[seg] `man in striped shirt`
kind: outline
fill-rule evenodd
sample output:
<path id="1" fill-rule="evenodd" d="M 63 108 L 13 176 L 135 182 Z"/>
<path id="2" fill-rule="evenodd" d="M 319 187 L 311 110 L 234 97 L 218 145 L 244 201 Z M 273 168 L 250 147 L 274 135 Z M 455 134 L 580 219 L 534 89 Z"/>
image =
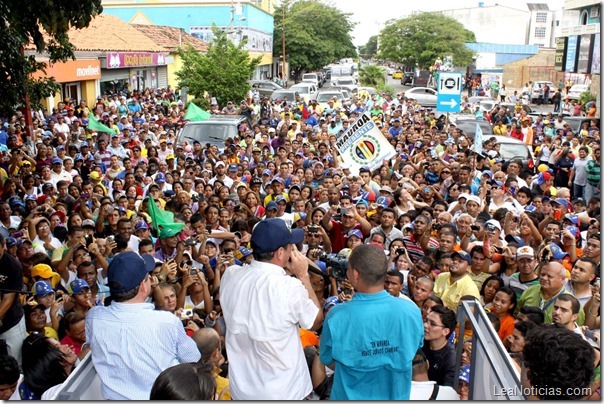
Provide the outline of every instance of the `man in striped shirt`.
<path id="1" fill-rule="evenodd" d="M 438 241 L 434 238 L 430 236 L 431 230 L 431 219 L 424 215 L 420 215 L 413 221 L 413 232 L 410 236 L 406 236 L 403 238 L 405 247 L 407 249 L 409 256 L 414 264 L 431 249 L 437 249 L 439 245 Z"/>
<path id="2" fill-rule="evenodd" d="M 194 341 L 187 336 L 180 319 L 168 311 L 157 311 L 152 303 L 145 303 L 152 290 L 149 272 L 155 268 L 155 259 L 146 253 L 143 258 L 134 252 L 123 252 L 114 258 L 108 268 L 108 283 L 113 301 L 108 307 L 96 306 L 88 312 L 86 320 L 86 340 L 90 343 L 93 363 L 101 381 L 101 390 L 104 400 L 148 400 L 151 389 L 156 378 L 163 370 L 181 363 L 198 361 L 201 355 Z"/>

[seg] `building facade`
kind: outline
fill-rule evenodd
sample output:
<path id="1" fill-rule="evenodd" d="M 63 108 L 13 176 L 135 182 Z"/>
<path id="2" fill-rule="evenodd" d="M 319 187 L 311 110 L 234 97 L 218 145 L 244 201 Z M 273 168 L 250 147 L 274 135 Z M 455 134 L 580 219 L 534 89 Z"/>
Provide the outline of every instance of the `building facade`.
<path id="1" fill-rule="evenodd" d="M 211 28 L 213 24 L 226 31 L 233 42 L 238 43 L 247 38 L 246 48 L 250 53 L 250 58 L 261 56 L 261 61 L 254 73 L 254 79 L 264 79 L 270 77 L 273 73 L 273 62 L 272 58 L 273 44 L 273 18 L 274 0 L 254 0 L 232 1 L 206 0 L 202 2 L 192 0 L 103 0 L 104 13 L 114 15 L 129 23 L 139 23 L 144 20 L 153 24 L 180 28 L 207 43 L 211 41 L 212 33 Z"/>
<path id="2" fill-rule="evenodd" d="M 564 14 L 563 23 L 556 31 L 556 55 L 555 66 L 557 71 L 565 73 L 565 80 L 571 80 L 576 84 L 588 84 L 592 94 L 596 95 L 599 103 L 600 99 L 600 67 L 601 39 L 600 34 L 601 14 L 601 2 L 593 0 L 566 0 L 564 4 Z"/>

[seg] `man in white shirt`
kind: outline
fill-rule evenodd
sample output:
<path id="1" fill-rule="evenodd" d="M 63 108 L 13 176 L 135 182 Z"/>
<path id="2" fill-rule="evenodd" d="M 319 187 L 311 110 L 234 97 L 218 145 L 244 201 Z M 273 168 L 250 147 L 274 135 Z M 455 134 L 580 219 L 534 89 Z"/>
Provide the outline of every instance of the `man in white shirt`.
<path id="1" fill-rule="evenodd" d="M 73 179 L 70 173 L 66 172 L 63 168 L 63 162 L 59 157 L 52 159 L 51 182 L 56 188 L 57 183 L 62 180 L 67 182 L 68 184 L 72 182 Z"/>
<path id="2" fill-rule="evenodd" d="M 60 115 L 56 117 L 58 122 L 55 124 L 53 129 L 56 134 L 61 133 L 67 136 L 69 135 L 70 131 L 69 125 L 66 123 L 64 117 Z"/>
<path id="3" fill-rule="evenodd" d="M 294 245 L 303 241 L 305 232 L 301 229 L 289 230 L 282 220 L 273 218 L 261 221 L 254 228 L 251 239 L 254 259 L 250 265 L 244 266 L 235 265 L 228 268 L 222 278 L 220 298 L 226 324 L 226 348 L 229 359 L 229 377 L 232 398 L 236 400 L 302 400 L 312 392 L 311 378 L 299 336 L 299 327 L 315 330 L 322 326 L 323 314 L 309 278 L 307 260 Z"/>
<path id="4" fill-rule="evenodd" d="M 433 381 L 429 381 L 428 374 L 429 365 L 428 360 L 420 348 L 413 359 L 412 366 L 412 383 L 409 401 L 430 400 L 448 400 L 455 401 L 459 400 L 459 396 L 453 388 L 449 386 L 442 386 L 438 385 Z"/>

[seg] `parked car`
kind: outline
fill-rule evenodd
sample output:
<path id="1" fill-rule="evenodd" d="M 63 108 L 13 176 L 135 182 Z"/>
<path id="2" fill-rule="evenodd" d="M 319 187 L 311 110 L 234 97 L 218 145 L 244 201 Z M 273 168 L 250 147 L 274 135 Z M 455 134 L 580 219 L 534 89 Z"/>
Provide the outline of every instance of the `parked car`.
<path id="1" fill-rule="evenodd" d="M 587 91 L 589 91 L 589 86 L 588 86 L 584 84 L 576 84 L 571 87 L 569 93 L 568 91 L 567 97 L 571 100 L 579 100 L 581 96 L 581 94 Z"/>
<path id="2" fill-rule="evenodd" d="M 377 90 L 373 87 L 358 87 L 356 92 L 353 92 L 353 94 L 357 95 L 361 95 L 365 91 L 370 95 L 368 96 L 377 95 Z"/>
<path id="3" fill-rule="evenodd" d="M 397 79 L 401 79 L 403 76 L 403 72 L 399 70 L 393 71 L 392 78 L 396 80 Z"/>
<path id="4" fill-rule="evenodd" d="M 181 144 L 184 140 L 191 146 L 194 141 L 198 141 L 203 145 L 208 144 L 215 145 L 220 149 L 224 148 L 226 139 L 234 139 L 239 133 L 238 127 L 244 122 L 251 128 L 251 122 L 246 116 L 238 115 L 212 115 L 210 119 L 197 122 L 188 122 L 184 127 L 178 137 L 177 144 Z"/>
<path id="5" fill-rule="evenodd" d="M 401 85 L 406 85 L 411 86 L 413 85 L 414 73 L 412 72 L 404 72 L 403 76 L 401 79 Z"/>
<path id="6" fill-rule="evenodd" d="M 467 102 L 473 105 L 474 105 L 478 104 L 483 101 L 486 100 L 494 101 L 492 97 L 482 96 L 471 96 L 470 98 L 469 96 Z"/>
<path id="7" fill-rule="evenodd" d="M 457 128 L 463 130 L 467 137 L 474 140 L 476 129 L 476 123 L 481 128 L 483 135 L 483 139 L 489 138 L 494 135 L 492 127 L 488 121 L 481 119 L 476 119 L 473 115 L 455 114 L 451 114 L 449 118 L 451 122 L 455 124 Z"/>
<path id="8" fill-rule="evenodd" d="M 536 81 L 533 85 L 532 89 L 530 102 L 534 104 L 538 98 L 543 95 L 543 89 L 547 83 L 550 89 L 548 99 L 545 103 L 551 103 L 551 100 L 555 93 L 556 89 L 555 85 L 549 81 Z"/>
<path id="9" fill-rule="evenodd" d="M 294 85 L 289 88 L 289 90 L 296 91 L 298 92 L 300 96 L 304 99 L 304 101 L 308 103 L 315 95 L 318 90 L 315 84 L 311 82 L 301 82 Z"/>
<path id="10" fill-rule="evenodd" d="M 273 101 L 279 100 L 282 101 L 286 99 L 287 99 L 288 102 L 297 102 L 299 99 L 299 95 L 298 91 L 289 89 L 281 89 L 273 91 L 273 92 L 270 97 Z"/>
<path id="11" fill-rule="evenodd" d="M 344 100 L 344 96 L 342 92 L 338 90 L 325 90 L 327 91 L 322 91 L 318 92 L 316 96 L 316 100 L 319 105 L 324 108 L 328 107 L 328 106 L 327 102 L 335 96 L 338 102 L 342 103 Z"/>
<path id="12" fill-rule="evenodd" d="M 420 105 L 430 107 L 435 107 L 437 102 L 437 93 L 434 89 L 426 87 L 415 87 L 404 92 L 404 96 L 407 98 L 411 98 L 417 101 Z"/>
<path id="13" fill-rule="evenodd" d="M 351 76 L 343 76 L 331 81 L 331 85 L 332 87 L 336 87 L 345 88 L 350 92 L 352 92 L 358 89 L 358 85 L 355 79 Z"/>
<path id="14" fill-rule="evenodd" d="M 273 91 L 283 89 L 280 85 L 269 80 L 255 80 L 249 82 L 252 87 L 256 86 L 261 96 L 262 97 L 267 96 L 265 97 L 270 97 Z"/>
<path id="15" fill-rule="evenodd" d="M 512 115 L 515 108 L 515 104 L 507 102 L 500 102 L 490 99 L 486 100 L 482 100 L 479 105 L 481 110 L 489 111 L 493 109 L 496 105 L 503 106 L 507 107 L 510 112 L 510 116 Z M 529 114 L 533 112 L 533 110 L 530 106 L 526 105 L 521 105 L 524 110 Z"/>
<path id="16" fill-rule="evenodd" d="M 495 136 L 497 143 L 501 145 L 499 152 L 501 156 L 506 163 L 512 160 L 521 160 L 524 169 L 532 170 L 535 166 L 534 158 L 530 149 L 524 142 L 517 139 L 503 136 Z"/>
<path id="17" fill-rule="evenodd" d="M 310 82 L 312 83 L 318 88 L 322 86 L 322 84 L 319 79 L 319 77 L 317 73 L 306 73 L 302 75 L 302 82 Z"/>
<path id="18" fill-rule="evenodd" d="M 565 121 L 569 124 L 571 128 L 574 133 L 578 133 L 584 123 L 587 123 L 589 128 L 591 120 L 596 120 L 597 122 L 597 126 L 600 127 L 600 118 L 590 118 L 579 116 L 567 116 L 563 117 L 563 121 Z"/>

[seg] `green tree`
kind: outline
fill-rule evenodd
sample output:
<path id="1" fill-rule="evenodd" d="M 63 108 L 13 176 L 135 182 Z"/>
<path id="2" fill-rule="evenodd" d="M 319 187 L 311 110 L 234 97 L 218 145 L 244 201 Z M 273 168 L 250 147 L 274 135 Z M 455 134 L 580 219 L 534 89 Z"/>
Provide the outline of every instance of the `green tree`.
<path id="1" fill-rule="evenodd" d="M 245 41 L 235 45 L 221 29 L 213 25 L 212 29 L 214 36 L 208 47 L 207 54 L 202 54 L 188 44 L 184 49 L 180 48 L 178 52 L 183 61 L 181 70 L 175 73 L 179 80 L 178 88 L 187 87 L 188 93 L 196 97 L 195 104 L 207 109 L 207 105 L 203 100 L 207 96 L 216 98 L 220 104 L 225 104 L 229 100 L 237 101 L 245 98 L 246 94 L 250 87 L 248 81 L 262 57 L 250 59 L 248 51 L 244 49 Z"/>
<path id="2" fill-rule="evenodd" d="M 359 53 L 362 57 L 367 58 L 372 58 L 377 54 L 378 48 L 378 37 L 379 36 L 375 35 L 369 38 L 368 42 L 364 45 L 359 47 Z"/>
<path id="3" fill-rule="evenodd" d="M 55 93 L 60 87 L 53 78 L 32 79 L 31 74 L 37 71 L 45 72 L 46 62 L 37 62 L 34 55 L 28 55 L 24 52 L 32 42 L 36 52 L 47 56 L 50 62 L 64 61 L 74 58 L 74 50 L 67 33 L 72 26 L 78 29 L 87 27 L 95 16 L 102 12 L 101 0 L 83 0 L 75 2 L 66 1 L 56 2 L 45 0 L 38 1 L 2 0 L 0 4 L 0 54 L 0 86 L 2 93 L 0 100 L 0 116 L 7 116 L 24 105 L 27 94 L 33 107 L 39 109 L 41 100 Z"/>
<path id="4" fill-rule="evenodd" d="M 274 11 L 274 43 L 273 56 L 282 57 L 282 35 L 284 31 L 286 60 L 290 67 L 289 72 L 297 72 L 317 70 L 328 64 L 343 58 L 356 57 L 356 49 L 352 42 L 350 34 L 355 25 L 350 19 L 351 14 L 343 12 L 332 6 L 324 4 L 319 0 L 302 0 L 294 2 L 286 0 Z"/>
<path id="5" fill-rule="evenodd" d="M 462 24 L 450 17 L 431 12 L 432 13 L 419 13 L 403 19 L 387 21 L 385 28 L 380 32 L 379 58 L 386 60 L 390 60 L 410 66 L 418 66 L 422 68 L 426 68 L 433 64 L 437 58 L 442 60 L 445 56 L 451 56 L 454 66 L 462 66 L 470 64 L 472 60 L 473 52 L 464 45 L 468 42 L 476 42 L 474 33 L 464 28 Z"/>
<path id="6" fill-rule="evenodd" d="M 359 79 L 362 86 L 367 86 L 376 87 L 376 88 L 385 84 L 385 80 L 384 71 L 380 67 L 373 65 L 368 65 L 359 69 Z"/>

